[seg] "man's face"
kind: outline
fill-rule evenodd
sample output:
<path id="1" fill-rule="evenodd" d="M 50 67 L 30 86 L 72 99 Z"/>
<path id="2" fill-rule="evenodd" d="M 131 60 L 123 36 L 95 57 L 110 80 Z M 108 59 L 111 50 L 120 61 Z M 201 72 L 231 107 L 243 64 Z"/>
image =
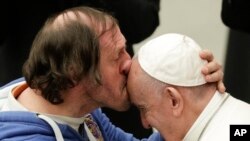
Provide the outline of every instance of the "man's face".
<path id="1" fill-rule="evenodd" d="M 116 31 L 112 30 L 107 32 L 100 37 L 100 62 L 99 66 L 101 77 L 101 81 L 102 85 L 101 86 L 97 88 L 99 93 L 95 99 L 99 102 L 101 106 L 108 107 L 116 110 L 121 111 L 127 110 L 130 106 L 126 85 L 127 85 L 127 77 L 131 64 L 131 58 L 127 52 L 126 51 L 126 41 L 119 28 L 118 27 L 114 30 Z"/>
<path id="2" fill-rule="evenodd" d="M 152 79 L 149 79 L 145 77 L 145 72 L 141 69 L 139 64 L 137 60 L 133 58 L 133 62 L 129 73 L 128 82 L 128 90 L 130 95 L 130 99 L 133 104 L 139 109 L 142 123 L 144 127 L 145 128 L 154 127 L 158 129 L 158 130 L 164 127 L 164 125 L 166 122 L 168 116 L 167 113 L 167 107 L 166 107 L 168 102 L 164 100 L 166 99 L 163 93 L 163 91 L 161 91 L 160 87 L 154 87 L 156 86 L 152 83 Z"/>

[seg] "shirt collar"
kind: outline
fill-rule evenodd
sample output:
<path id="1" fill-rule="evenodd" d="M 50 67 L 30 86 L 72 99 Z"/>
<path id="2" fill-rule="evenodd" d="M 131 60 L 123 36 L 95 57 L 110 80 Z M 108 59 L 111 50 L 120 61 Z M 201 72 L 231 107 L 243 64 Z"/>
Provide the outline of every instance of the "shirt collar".
<path id="1" fill-rule="evenodd" d="M 217 90 L 216 92 L 208 104 L 199 116 L 192 126 L 189 130 L 185 137 L 184 137 L 183 141 L 198 141 L 202 134 L 206 128 L 210 121 L 223 104 L 229 96 L 230 95 L 226 93 L 224 94 L 220 94 Z"/>
<path id="2" fill-rule="evenodd" d="M 26 84 L 25 82 L 12 88 L 9 92 L 7 101 L 3 108 L 3 111 L 28 111 L 28 109 L 26 108 L 21 104 L 17 101 L 18 96 L 26 89 L 28 88 L 27 82 Z M 84 117 L 77 118 L 62 116 L 58 115 L 54 115 L 42 113 L 39 113 L 45 115 L 49 117 L 55 121 L 62 124 L 67 124 L 71 126 L 71 127 L 77 131 L 79 127 L 83 122 Z"/>
<path id="3" fill-rule="evenodd" d="M 21 83 L 21 84 L 16 86 L 9 91 L 8 94 L 9 92 L 8 96 L 7 101 L 3 108 L 3 110 L 12 111 L 28 111 L 28 109 L 26 108 L 17 101 L 16 99 L 27 87 L 28 89 L 28 85 L 25 83 Z"/>

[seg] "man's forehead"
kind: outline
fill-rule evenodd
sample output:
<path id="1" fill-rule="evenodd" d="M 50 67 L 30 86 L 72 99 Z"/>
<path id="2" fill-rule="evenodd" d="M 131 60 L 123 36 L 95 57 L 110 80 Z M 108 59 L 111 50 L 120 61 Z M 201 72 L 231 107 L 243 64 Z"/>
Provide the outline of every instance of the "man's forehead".
<path id="1" fill-rule="evenodd" d="M 116 26 L 116 27 L 107 31 L 103 34 L 102 35 L 101 37 L 100 35 L 100 41 L 103 47 L 112 46 L 116 47 L 113 49 L 118 50 L 120 50 L 126 47 L 126 40 L 125 38 L 121 33 L 118 26 Z"/>

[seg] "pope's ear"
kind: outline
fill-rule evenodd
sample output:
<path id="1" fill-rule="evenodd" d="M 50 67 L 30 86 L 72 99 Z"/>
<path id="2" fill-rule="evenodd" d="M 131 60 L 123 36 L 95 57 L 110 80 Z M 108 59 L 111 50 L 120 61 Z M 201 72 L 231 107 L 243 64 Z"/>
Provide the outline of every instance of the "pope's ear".
<path id="1" fill-rule="evenodd" d="M 179 116 L 180 116 L 183 110 L 183 98 L 181 94 L 176 88 L 172 87 L 166 87 L 165 89 L 165 93 L 167 97 L 169 104 L 170 108 L 172 111 L 173 115 L 178 117 Z"/>

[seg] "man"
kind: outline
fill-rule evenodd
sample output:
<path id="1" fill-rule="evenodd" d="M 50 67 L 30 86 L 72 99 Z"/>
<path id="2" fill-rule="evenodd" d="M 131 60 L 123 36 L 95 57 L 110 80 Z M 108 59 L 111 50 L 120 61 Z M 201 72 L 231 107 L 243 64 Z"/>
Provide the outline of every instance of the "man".
<path id="1" fill-rule="evenodd" d="M 101 112 L 100 107 L 106 107 L 114 109 L 118 111 L 126 111 L 130 106 L 128 94 L 126 87 L 128 73 L 131 63 L 131 59 L 126 51 L 125 46 L 126 41 L 113 17 L 107 14 L 88 7 L 78 7 L 66 10 L 48 19 L 43 27 L 36 36 L 31 49 L 29 57 L 23 67 L 24 81 L 17 80 L 6 86 L 0 91 L 0 95 L 8 94 L 9 96 L 0 113 L 0 139 L 29 140 L 86 140 L 126 141 L 131 140 L 138 140 L 131 135 L 125 132 L 111 124 L 108 118 Z M 206 76 L 211 77 L 211 82 L 221 81 L 222 77 L 221 69 L 217 63 L 210 60 L 213 56 L 209 53 L 205 53 L 205 58 L 212 62 L 205 66 L 207 70 L 207 74 L 214 73 Z M 158 133 L 149 136 L 149 140 L 162 140 Z M 90 118 L 95 118 L 91 123 L 92 126 L 97 124 L 100 130 L 89 127 Z M 223 83 L 219 83 L 219 88 L 223 90 Z"/>
<path id="2" fill-rule="evenodd" d="M 140 42 L 151 35 L 159 25 L 159 16 L 160 0 L 47 0 L 25 1 L 2 0 L 0 4 L 2 8 L 0 32 L 0 86 L 12 80 L 22 76 L 22 66 L 28 56 L 31 45 L 35 36 L 47 18 L 51 15 L 72 7 L 81 6 L 87 6 L 105 10 L 113 15 L 118 20 L 120 29 L 126 40 L 126 49 L 130 56 L 133 56 L 133 44 Z M 117 112 L 107 108 L 103 108 L 104 113 L 108 115 L 112 122 L 121 127 L 126 131 L 133 133 L 137 137 L 148 137 L 153 132 L 150 129 L 146 130 L 140 123 L 139 113 L 133 105 L 127 112 Z M 9 64 L 15 64 L 13 65 L 7 65 Z"/>
<path id="3" fill-rule="evenodd" d="M 201 73 L 201 69 L 207 62 L 199 58 L 200 47 L 194 40 L 184 35 L 172 33 L 168 33 L 153 39 L 139 49 L 138 55 L 133 61 L 129 74 L 128 83 L 128 88 L 130 95 L 131 102 L 135 104 L 139 108 L 142 122 L 145 128 L 153 127 L 156 128 L 167 141 L 203 141 L 228 141 L 230 136 L 230 132 L 229 128 L 231 124 L 250 124 L 250 105 L 234 98 L 227 93 L 221 95 L 216 89 L 216 83 L 207 83 Z"/>

